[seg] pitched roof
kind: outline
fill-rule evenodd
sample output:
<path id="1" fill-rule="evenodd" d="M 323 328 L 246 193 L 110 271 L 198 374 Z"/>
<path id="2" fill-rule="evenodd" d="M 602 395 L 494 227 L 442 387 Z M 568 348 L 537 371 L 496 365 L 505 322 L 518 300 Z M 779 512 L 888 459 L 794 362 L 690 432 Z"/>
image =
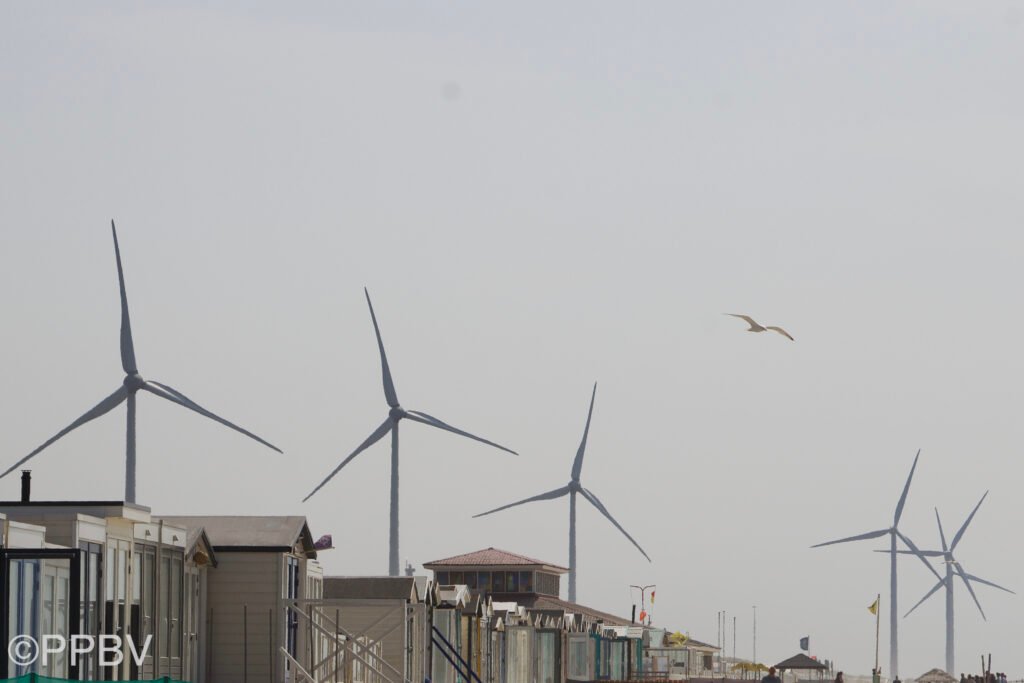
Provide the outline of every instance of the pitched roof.
<path id="1" fill-rule="evenodd" d="M 328 599 L 373 599 L 416 600 L 418 596 L 416 577 L 325 577 L 323 581 L 324 597 Z"/>
<path id="2" fill-rule="evenodd" d="M 938 668 L 934 668 L 915 679 L 918 683 L 931 681 L 940 682 L 952 682 L 958 680 L 953 676 L 952 676 L 943 670 Z"/>
<path id="3" fill-rule="evenodd" d="M 302 516 L 160 516 L 166 522 L 192 530 L 195 527 L 202 527 L 217 552 L 245 551 L 290 552 L 297 542 L 301 541 L 303 548 L 310 557 L 316 556 L 312 538 L 306 523 L 306 518 Z"/>
<path id="4" fill-rule="evenodd" d="M 571 602 L 552 596 L 540 594 L 534 595 L 522 595 L 518 602 L 531 611 L 572 613 L 580 614 L 593 620 L 600 621 L 609 626 L 621 626 L 632 625 L 630 620 L 607 613 L 576 603 Z"/>
<path id="5" fill-rule="evenodd" d="M 791 670 L 796 669 L 827 669 L 824 664 L 802 653 L 799 653 L 775 665 L 775 668 Z"/>
<path id="6" fill-rule="evenodd" d="M 424 568 L 431 569 L 455 566 L 478 567 L 502 566 L 533 567 L 542 568 L 560 573 L 569 572 L 568 568 L 503 550 L 491 547 L 481 550 L 425 563 Z"/>

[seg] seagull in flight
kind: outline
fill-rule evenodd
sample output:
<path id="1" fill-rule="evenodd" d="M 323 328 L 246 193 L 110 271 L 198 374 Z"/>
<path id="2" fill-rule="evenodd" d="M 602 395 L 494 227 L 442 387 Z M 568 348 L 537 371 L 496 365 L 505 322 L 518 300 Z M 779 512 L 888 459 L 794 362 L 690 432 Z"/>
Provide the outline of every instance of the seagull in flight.
<path id="1" fill-rule="evenodd" d="M 762 326 L 752 318 L 750 316 L 739 314 L 725 314 L 730 316 L 739 318 L 751 325 L 747 331 L 752 332 L 762 332 L 770 330 L 778 333 L 786 337 L 791 340 L 795 341 L 793 337 L 781 327 L 775 326 Z"/>

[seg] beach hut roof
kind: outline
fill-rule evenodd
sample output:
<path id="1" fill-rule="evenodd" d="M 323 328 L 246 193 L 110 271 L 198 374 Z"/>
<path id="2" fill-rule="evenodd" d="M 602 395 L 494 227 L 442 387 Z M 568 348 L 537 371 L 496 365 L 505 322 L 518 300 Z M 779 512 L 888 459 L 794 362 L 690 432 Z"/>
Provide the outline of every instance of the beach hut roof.
<path id="1" fill-rule="evenodd" d="M 316 558 L 314 542 L 304 516 L 160 516 L 168 523 L 188 529 L 203 528 L 216 552 L 290 552 L 299 544 L 307 556 Z"/>
<path id="2" fill-rule="evenodd" d="M 824 670 L 828 668 L 822 663 L 802 653 L 800 653 L 789 658 L 775 665 L 775 669 L 796 670 L 794 669 L 809 670 Z"/>

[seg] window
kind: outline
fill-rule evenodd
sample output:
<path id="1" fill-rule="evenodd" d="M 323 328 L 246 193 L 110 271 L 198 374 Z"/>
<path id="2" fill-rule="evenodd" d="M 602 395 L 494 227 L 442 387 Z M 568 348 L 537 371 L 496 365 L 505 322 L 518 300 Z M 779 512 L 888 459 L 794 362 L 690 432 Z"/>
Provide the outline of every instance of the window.
<path id="1" fill-rule="evenodd" d="M 492 572 L 492 591 L 501 593 L 505 591 L 505 572 L 502 571 Z"/>
<path id="2" fill-rule="evenodd" d="M 449 574 L 446 570 L 441 572 L 436 572 L 435 575 L 436 582 L 441 585 L 449 585 Z"/>
<path id="3" fill-rule="evenodd" d="M 451 584 L 464 584 L 463 576 L 463 572 L 451 572 L 450 574 Z"/>
<path id="4" fill-rule="evenodd" d="M 299 596 L 299 562 L 298 558 L 290 556 L 286 558 L 287 566 L 285 593 L 285 598 L 291 600 L 297 600 Z M 286 636 L 287 651 L 293 658 L 297 657 L 298 613 L 290 608 L 287 613 Z"/>
<path id="5" fill-rule="evenodd" d="M 525 593 L 530 593 L 534 592 L 533 581 L 533 572 L 525 571 L 519 573 L 519 591 Z"/>
<path id="6" fill-rule="evenodd" d="M 519 592 L 519 576 L 518 572 L 510 571 L 505 573 L 506 579 L 506 592 Z"/>
<path id="7" fill-rule="evenodd" d="M 464 581 L 466 586 L 471 589 L 476 589 L 478 584 L 477 583 L 477 579 L 478 575 L 477 572 L 469 571 L 464 573 Z"/>
<path id="8" fill-rule="evenodd" d="M 484 592 L 489 592 L 492 590 L 491 581 L 491 573 L 482 571 L 478 573 L 477 586 L 479 591 Z"/>

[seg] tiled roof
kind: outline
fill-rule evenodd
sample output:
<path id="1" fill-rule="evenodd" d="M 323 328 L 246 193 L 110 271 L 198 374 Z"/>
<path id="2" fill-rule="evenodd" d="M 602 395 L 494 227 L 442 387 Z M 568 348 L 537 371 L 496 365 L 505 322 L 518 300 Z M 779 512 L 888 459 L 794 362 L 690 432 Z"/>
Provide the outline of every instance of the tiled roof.
<path id="1" fill-rule="evenodd" d="M 429 570 L 439 567 L 458 566 L 476 567 L 497 566 L 526 566 L 543 567 L 563 573 L 569 571 L 565 567 L 491 547 L 482 550 L 429 562 L 422 565 Z"/>

